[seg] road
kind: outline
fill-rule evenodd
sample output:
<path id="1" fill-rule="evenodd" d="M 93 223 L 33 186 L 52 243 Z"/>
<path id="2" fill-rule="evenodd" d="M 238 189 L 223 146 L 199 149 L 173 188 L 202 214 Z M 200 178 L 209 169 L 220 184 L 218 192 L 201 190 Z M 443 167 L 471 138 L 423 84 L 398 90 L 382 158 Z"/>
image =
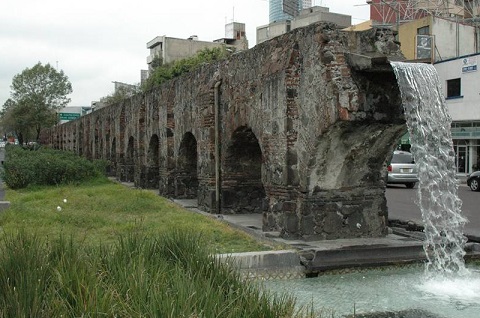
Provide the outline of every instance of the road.
<path id="1" fill-rule="evenodd" d="M 423 224 L 421 214 L 419 209 L 415 202 L 418 188 L 408 189 L 401 185 L 388 185 L 386 192 L 387 203 L 389 214 L 389 219 L 393 219 L 405 221 L 412 221 L 418 224 Z M 465 226 L 465 234 L 480 237 L 480 192 L 473 192 L 465 184 L 461 184 L 458 189 L 458 195 L 462 202 L 462 215 L 470 221 Z"/>

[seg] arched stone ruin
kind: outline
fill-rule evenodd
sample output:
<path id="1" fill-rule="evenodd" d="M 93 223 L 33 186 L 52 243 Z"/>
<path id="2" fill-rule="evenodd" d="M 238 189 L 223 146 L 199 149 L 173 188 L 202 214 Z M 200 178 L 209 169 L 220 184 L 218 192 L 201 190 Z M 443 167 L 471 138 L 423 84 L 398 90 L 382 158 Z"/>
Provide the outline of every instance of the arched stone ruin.
<path id="1" fill-rule="evenodd" d="M 320 23 L 296 30 L 221 61 L 200 67 L 196 70 L 163 84 L 155 89 L 101 109 L 79 119 L 43 132 L 43 142 L 59 149 L 71 150 L 89 158 L 102 158 L 111 161 L 110 173 L 120 180 L 133 182 L 140 187 L 158 188 L 160 195 L 181 198 L 196 198 L 201 209 L 214 213 L 263 213 L 263 231 L 280 231 L 285 238 L 326 239 L 384 236 L 387 231 L 387 211 L 385 195 L 386 165 L 396 142 L 405 130 L 405 122 L 397 82 L 388 61 L 402 59 L 398 46 L 389 30 L 375 29 L 363 32 L 344 32 L 327 23 Z"/>

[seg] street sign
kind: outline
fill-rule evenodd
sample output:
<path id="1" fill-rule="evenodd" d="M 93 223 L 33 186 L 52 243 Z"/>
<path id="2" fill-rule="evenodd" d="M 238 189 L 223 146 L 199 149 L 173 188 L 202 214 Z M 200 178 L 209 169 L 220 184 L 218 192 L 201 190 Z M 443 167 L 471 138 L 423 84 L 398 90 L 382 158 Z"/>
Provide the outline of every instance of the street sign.
<path id="1" fill-rule="evenodd" d="M 80 116 L 80 114 L 78 113 L 59 113 L 59 119 L 62 120 L 74 120 L 79 118 Z"/>

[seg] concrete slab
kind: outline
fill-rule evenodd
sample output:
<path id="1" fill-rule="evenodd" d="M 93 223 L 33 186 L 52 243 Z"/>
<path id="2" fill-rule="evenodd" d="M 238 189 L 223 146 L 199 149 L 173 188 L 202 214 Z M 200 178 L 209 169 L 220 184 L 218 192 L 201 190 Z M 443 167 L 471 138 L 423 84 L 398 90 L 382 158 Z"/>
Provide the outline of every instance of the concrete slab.
<path id="1" fill-rule="evenodd" d="M 301 278 L 305 277 L 305 269 L 301 264 L 299 255 L 296 250 L 281 250 L 279 251 L 266 251 L 239 253 L 219 254 L 218 257 L 222 262 L 231 264 L 238 269 L 243 278 L 252 279 L 286 279 Z"/>

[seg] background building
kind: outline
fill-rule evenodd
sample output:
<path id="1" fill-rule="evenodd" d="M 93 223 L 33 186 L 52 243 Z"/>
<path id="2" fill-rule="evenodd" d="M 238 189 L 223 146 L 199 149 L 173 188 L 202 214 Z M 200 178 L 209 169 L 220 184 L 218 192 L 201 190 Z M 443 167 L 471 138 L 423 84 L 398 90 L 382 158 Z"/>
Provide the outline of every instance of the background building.
<path id="1" fill-rule="evenodd" d="M 401 44 L 401 48 L 402 52 L 408 60 L 421 60 L 430 63 L 453 58 L 470 54 L 477 52 L 476 33 L 476 29 L 474 26 L 449 20 L 442 17 L 438 17 L 433 15 L 428 16 L 401 24 L 398 30 L 398 37 Z"/>
<path id="2" fill-rule="evenodd" d="M 446 60 L 434 64 L 442 84 L 443 90 L 445 94 L 446 102 L 452 121 L 452 127 L 451 131 L 456 155 L 457 171 L 459 175 L 470 173 L 476 170 L 480 170 L 480 97 L 478 92 L 478 88 L 480 81 L 480 73 L 477 66 L 480 59 L 480 53 Z"/>
<path id="3" fill-rule="evenodd" d="M 147 43 L 147 48 L 151 52 L 147 58 L 147 63 L 149 67 L 149 71 L 151 71 L 153 67 L 152 63 L 155 63 L 155 59 L 160 59 L 160 64 L 164 64 L 173 62 L 177 60 L 184 59 L 193 56 L 200 51 L 207 48 L 226 47 L 236 51 L 239 51 L 248 49 L 248 42 L 246 38 L 245 27 L 244 23 L 233 22 L 225 25 L 225 37 L 212 42 L 204 41 L 199 41 L 198 36 L 194 35 L 191 36 L 187 39 L 182 39 L 164 36 L 158 36 Z"/>
<path id="4" fill-rule="evenodd" d="M 306 26 L 310 24 L 323 21 L 324 22 L 333 22 L 340 28 L 345 28 L 351 25 L 351 16 L 347 15 L 330 12 L 328 7 L 315 6 L 301 10 L 298 15 L 289 20 L 277 21 L 263 26 L 257 27 L 256 38 L 256 44 L 258 44 L 286 33 L 294 29 Z"/>
<path id="5" fill-rule="evenodd" d="M 310 8 L 312 5 L 312 0 L 269 0 L 269 23 L 271 23 L 290 20 L 294 18 L 303 9 Z"/>
<path id="6" fill-rule="evenodd" d="M 480 79 L 477 63 L 480 58 L 480 0 L 372 0 L 366 1 L 370 6 L 370 24 L 388 27 L 397 32 L 402 52 L 408 60 L 433 64 L 437 71 L 445 96 L 447 107 L 452 120 L 451 130 L 455 153 L 457 174 L 463 176 L 476 170 L 480 170 L 480 97 L 478 90 Z M 408 142 L 408 133 L 402 139 L 401 143 Z"/>

